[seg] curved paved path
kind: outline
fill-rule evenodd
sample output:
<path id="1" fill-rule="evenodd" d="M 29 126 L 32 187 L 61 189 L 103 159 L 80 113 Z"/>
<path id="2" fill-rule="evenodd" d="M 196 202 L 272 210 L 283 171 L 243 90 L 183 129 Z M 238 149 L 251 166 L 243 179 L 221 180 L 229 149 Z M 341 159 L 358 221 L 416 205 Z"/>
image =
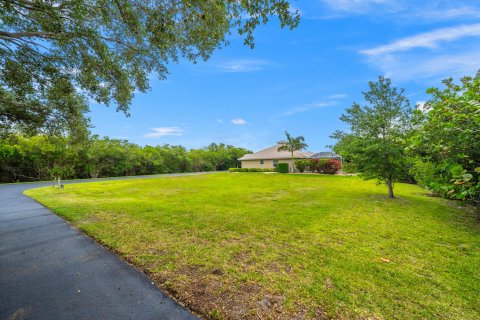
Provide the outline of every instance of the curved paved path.
<path id="1" fill-rule="evenodd" d="M 35 183 L 33 184 L 14 184 L 0 185 L 0 319 L 191 319 L 196 319 L 190 312 L 166 296 L 144 275 L 51 212 L 32 199 L 22 194 L 24 190 L 52 183 Z M 65 183 L 87 182 L 84 180 Z"/>

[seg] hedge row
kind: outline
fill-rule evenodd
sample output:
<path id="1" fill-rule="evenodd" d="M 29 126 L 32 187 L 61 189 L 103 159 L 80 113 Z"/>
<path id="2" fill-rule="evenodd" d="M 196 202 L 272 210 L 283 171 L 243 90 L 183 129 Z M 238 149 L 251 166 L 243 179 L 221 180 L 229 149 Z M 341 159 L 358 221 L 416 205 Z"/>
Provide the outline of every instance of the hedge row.
<path id="1" fill-rule="evenodd" d="M 274 168 L 231 168 L 230 167 L 229 172 L 276 172 L 276 169 Z"/>
<path id="2" fill-rule="evenodd" d="M 314 173 L 315 172 L 329 174 L 334 174 L 338 172 L 341 168 L 341 162 L 336 159 L 302 159 L 300 160 L 296 160 L 295 163 L 296 168 L 300 173 L 305 171 Z"/>
<path id="3" fill-rule="evenodd" d="M 279 173 L 288 173 L 289 171 L 289 167 L 288 163 L 278 163 L 277 165 L 277 169 Z"/>

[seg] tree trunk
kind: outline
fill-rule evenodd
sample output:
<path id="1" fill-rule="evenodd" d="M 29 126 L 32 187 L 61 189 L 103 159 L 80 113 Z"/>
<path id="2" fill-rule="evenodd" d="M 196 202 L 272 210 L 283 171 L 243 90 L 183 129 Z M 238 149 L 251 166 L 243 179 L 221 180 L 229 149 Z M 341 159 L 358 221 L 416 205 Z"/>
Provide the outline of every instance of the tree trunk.
<path id="1" fill-rule="evenodd" d="M 296 172 L 295 171 L 295 167 L 294 162 L 293 158 L 294 160 L 293 155 L 293 150 L 291 153 L 292 170 L 292 173 Z"/>
<path id="2" fill-rule="evenodd" d="M 388 188 L 388 192 L 389 198 L 395 198 L 393 191 L 393 182 L 391 178 L 387 179 L 386 183 Z"/>

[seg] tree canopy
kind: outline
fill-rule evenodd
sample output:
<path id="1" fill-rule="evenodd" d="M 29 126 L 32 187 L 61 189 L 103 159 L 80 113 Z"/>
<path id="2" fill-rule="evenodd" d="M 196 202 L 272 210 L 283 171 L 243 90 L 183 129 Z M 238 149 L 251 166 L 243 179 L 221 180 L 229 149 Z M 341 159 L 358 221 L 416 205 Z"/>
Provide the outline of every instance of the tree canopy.
<path id="1" fill-rule="evenodd" d="M 143 92 L 149 89 L 148 75 L 156 72 L 161 80 L 166 77 L 168 64 L 183 58 L 193 61 L 208 59 L 214 50 L 228 44 L 226 37 L 234 28 L 243 36 L 246 45 L 253 47 L 253 30 L 261 23 L 266 23 L 271 16 L 278 17 L 281 27 L 295 28 L 299 22 L 299 13 L 292 11 L 287 0 L 194 0 L 64 0 L 56 1 L 16 0 L 5 0 L 0 3 L 0 17 L 2 24 L 0 35 L 0 125 L 3 133 L 13 129 L 29 131 L 41 128 L 59 131 L 84 127 L 87 123 L 83 115 L 88 111 L 87 98 L 106 105 L 115 104 L 117 109 L 127 114 L 135 89 Z"/>
<path id="2" fill-rule="evenodd" d="M 229 145 L 213 143 L 203 148 L 187 150 L 184 146 L 167 145 L 157 146 L 142 146 L 123 140 L 99 137 L 95 135 L 80 143 L 70 137 L 50 135 L 39 135 L 30 137 L 19 135 L 11 135 L 6 139 L 0 139 L 0 182 L 34 181 L 47 180 L 57 177 L 64 179 L 79 178 L 93 178 L 117 176 L 203 171 L 226 170 L 231 167 L 237 167 L 241 164 L 237 159 L 252 151 Z"/>
<path id="3" fill-rule="evenodd" d="M 435 193 L 449 198 L 469 201 L 478 205 L 480 204 L 480 72 L 474 77 L 462 77 L 460 84 L 455 84 L 451 78 L 445 80 L 443 89 L 432 88 L 427 91 L 433 96 L 416 114 L 414 118 L 414 133 L 411 138 L 408 150 L 413 162 L 412 173 L 419 184 L 430 189 Z"/>
<path id="4" fill-rule="evenodd" d="M 363 106 L 357 103 L 346 109 L 346 113 L 339 118 L 350 126 L 350 132 L 337 131 L 331 136 L 339 141 L 334 149 L 341 154 L 347 154 L 355 164 L 358 172 L 366 179 L 376 179 L 388 185 L 389 196 L 394 197 L 393 189 L 394 183 L 406 175 L 407 169 L 405 151 L 407 134 L 410 126 L 411 113 L 410 104 L 404 94 L 404 90 L 392 86 L 390 79 L 379 76 L 378 82 L 369 82 L 369 91 L 363 93 L 367 105 Z"/>

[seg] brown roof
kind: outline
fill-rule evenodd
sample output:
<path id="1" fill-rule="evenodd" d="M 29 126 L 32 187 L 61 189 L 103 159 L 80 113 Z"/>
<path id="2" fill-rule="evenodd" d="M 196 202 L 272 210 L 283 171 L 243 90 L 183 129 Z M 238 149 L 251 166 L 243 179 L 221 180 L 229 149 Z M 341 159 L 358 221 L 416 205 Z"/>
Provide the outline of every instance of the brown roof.
<path id="1" fill-rule="evenodd" d="M 291 153 L 288 151 L 277 151 L 280 145 L 276 145 L 252 154 L 247 154 L 237 160 L 252 160 L 273 159 L 291 159 Z M 293 157 L 297 159 L 307 158 L 315 153 L 309 152 L 295 151 Z"/>

